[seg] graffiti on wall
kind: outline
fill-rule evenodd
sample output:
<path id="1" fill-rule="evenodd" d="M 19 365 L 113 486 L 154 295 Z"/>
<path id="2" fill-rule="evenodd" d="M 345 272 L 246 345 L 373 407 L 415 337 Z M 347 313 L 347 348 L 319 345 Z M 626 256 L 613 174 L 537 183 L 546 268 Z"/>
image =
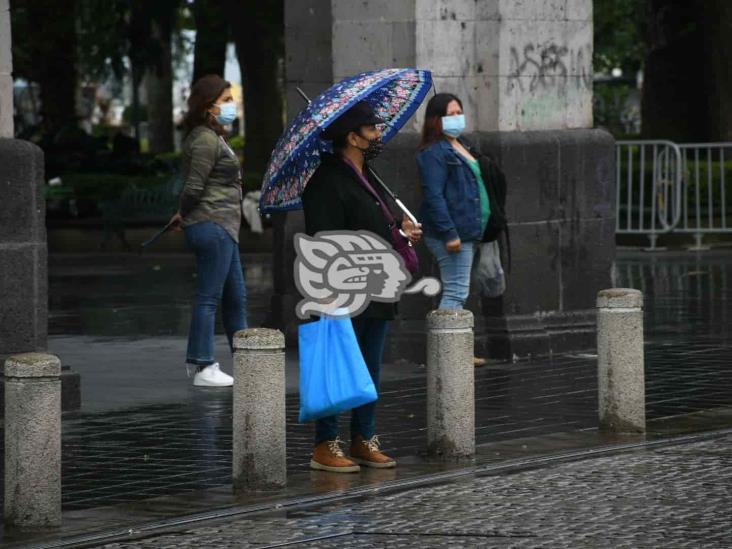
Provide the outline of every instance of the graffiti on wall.
<path id="1" fill-rule="evenodd" d="M 588 45 L 577 48 L 571 48 L 553 43 L 543 44 L 526 43 L 523 47 L 510 47 L 510 68 L 507 83 L 507 92 L 510 93 L 516 90 L 520 92 L 540 90 L 542 89 L 563 91 L 567 86 L 572 85 L 584 89 L 591 90 L 593 82 L 592 67 L 592 46 Z"/>

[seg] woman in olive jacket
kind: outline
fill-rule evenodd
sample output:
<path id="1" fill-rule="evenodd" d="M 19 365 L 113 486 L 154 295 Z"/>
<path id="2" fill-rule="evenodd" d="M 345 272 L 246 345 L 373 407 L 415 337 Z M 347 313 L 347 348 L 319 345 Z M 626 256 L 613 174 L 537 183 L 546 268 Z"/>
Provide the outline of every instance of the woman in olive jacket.
<path id="1" fill-rule="evenodd" d="M 378 155 L 382 147 L 380 130 L 375 126 L 383 122 L 366 102 L 360 102 L 342 115 L 324 132 L 323 137 L 333 142 L 334 154 L 324 154 L 319 167 L 310 180 L 302 196 L 307 233 L 311 236 L 318 232 L 340 230 L 369 231 L 391 243 L 389 224 L 380 204 L 384 199 L 378 184 L 369 177 L 366 162 Z M 379 451 L 379 440 L 375 433 L 375 402 L 352 410 L 350 459 L 346 458 L 340 447 L 337 416 L 319 419 L 316 424 L 315 447 L 310 465 L 313 469 L 337 472 L 354 472 L 360 469 L 359 464 L 367 467 L 387 468 L 396 466 L 395 460 Z M 389 323 L 395 317 L 395 303 L 372 302 L 363 313 L 351 319 L 360 348 L 374 384 L 378 388 L 383 351 Z M 401 226 L 411 241 L 416 242 L 421 236 L 421 229 L 405 219 Z M 374 197 L 359 180 L 365 176 L 380 198 Z"/>
<path id="2" fill-rule="evenodd" d="M 206 75 L 193 84 L 188 102 L 189 109 L 185 121 L 187 133 L 182 146 L 183 154 L 182 169 L 185 185 L 180 198 L 180 210 L 171 221 L 178 227 L 182 227 L 189 247 L 195 254 L 197 267 L 197 284 L 187 347 L 187 366 L 189 371 L 196 370 L 193 382 L 194 386 L 225 387 L 233 386 L 233 378 L 221 371 L 214 357 L 214 332 L 218 305 L 221 300 L 224 328 L 230 344 L 236 331 L 246 328 L 246 291 L 238 244 L 241 216 L 242 189 L 241 166 L 237 157 L 225 139 L 225 125 L 231 124 L 236 117 L 236 104 L 231 93 L 231 84 L 216 75 Z"/>

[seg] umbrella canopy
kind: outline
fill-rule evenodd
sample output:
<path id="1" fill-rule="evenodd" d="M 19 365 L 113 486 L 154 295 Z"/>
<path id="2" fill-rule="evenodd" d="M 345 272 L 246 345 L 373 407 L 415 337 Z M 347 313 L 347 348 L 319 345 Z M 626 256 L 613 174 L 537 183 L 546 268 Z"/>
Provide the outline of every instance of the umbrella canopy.
<path id="1" fill-rule="evenodd" d="M 386 122 L 380 126 L 383 141 L 388 142 L 401 128 L 420 105 L 432 85 L 430 71 L 407 68 L 395 68 L 368 72 L 344 79 L 315 98 L 294 120 L 281 136 L 273 152 L 263 181 L 260 208 L 262 213 L 292 210 L 302 208 L 301 195 L 307 183 L 319 165 L 321 153 L 332 151 L 331 143 L 321 138 L 320 133 L 358 101 L 367 101 L 378 115 Z"/>

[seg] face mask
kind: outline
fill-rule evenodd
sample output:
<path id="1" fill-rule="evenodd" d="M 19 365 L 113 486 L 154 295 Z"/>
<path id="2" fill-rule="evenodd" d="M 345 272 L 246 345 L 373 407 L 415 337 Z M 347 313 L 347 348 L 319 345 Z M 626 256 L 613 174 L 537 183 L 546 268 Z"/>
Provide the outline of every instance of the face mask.
<path id="1" fill-rule="evenodd" d="M 443 133 L 451 137 L 456 138 L 465 130 L 465 119 L 464 115 L 455 115 L 451 116 L 445 116 L 441 118 L 442 123 Z"/>
<path id="2" fill-rule="evenodd" d="M 369 144 L 367 148 L 361 150 L 366 161 L 372 160 L 376 158 L 383 151 L 384 145 L 380 137 L 372 140 L 367 140 Z"/>
<path id="3" fill-rule="evenodd" d="M 236 119 L 237 115 L 237 108 L 235 102 L 227 102 L 219 105 L 220 113 L 216 117 L 217 121 L 222 125 L 227 125 L 232 123 Z"/>

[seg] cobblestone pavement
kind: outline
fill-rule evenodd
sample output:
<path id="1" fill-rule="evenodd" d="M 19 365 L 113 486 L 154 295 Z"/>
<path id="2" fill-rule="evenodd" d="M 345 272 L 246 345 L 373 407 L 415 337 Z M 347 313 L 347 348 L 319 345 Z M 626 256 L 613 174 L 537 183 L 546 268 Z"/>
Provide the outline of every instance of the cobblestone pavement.
<path id="1" fill-rule="evenodd" d="M 343 502 L 302 510 L 229 520 L 134 541 L 104 545 L 106 549 L 197 547 L 279 547 L 284 544 L 324 549 L 346 547 L 373 548 L 509 547 L 524 548 L 598 547 L 619 548 L 732 548 L 732 434 L 712 440 L 593 458 L 498 476 L 484 476 L 396 493 L 373 495 L 356 502 Z"/>

